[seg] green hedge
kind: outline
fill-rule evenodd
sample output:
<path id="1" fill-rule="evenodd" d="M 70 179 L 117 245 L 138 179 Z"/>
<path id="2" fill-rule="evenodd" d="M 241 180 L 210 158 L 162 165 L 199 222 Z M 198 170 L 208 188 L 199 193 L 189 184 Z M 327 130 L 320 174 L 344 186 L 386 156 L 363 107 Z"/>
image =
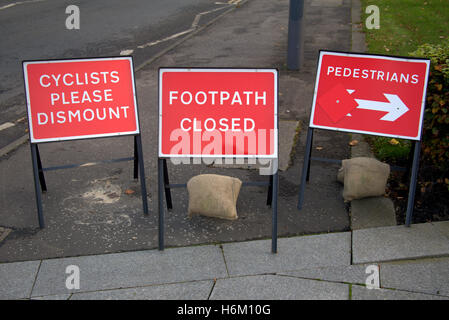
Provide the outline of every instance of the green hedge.
<path id="1" fill-rule="evenodd" d="M 422 150 L 422 161 L 424 165 L 429 165 L 433 166 L 441 172 L 440 179 L 449 186 L 449 94 L 449 41 L 446 41 L 438 45 L 425 44 L 418 47 L 418 49 L 410 54 L 412 56 L 430 58 L 431 62 L 427 93 L 425 114 L 423 127 Z"/>

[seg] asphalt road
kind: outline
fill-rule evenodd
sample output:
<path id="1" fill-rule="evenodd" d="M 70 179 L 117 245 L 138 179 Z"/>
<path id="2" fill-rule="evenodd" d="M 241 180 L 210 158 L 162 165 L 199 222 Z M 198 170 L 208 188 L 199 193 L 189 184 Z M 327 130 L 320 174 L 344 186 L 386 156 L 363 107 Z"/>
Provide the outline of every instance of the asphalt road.
<path id="1" fill-rule="evenodd" d="M 80 0 L 74 1 L 44 0 L 0 1 L 0 149 L 20 137 L 26 134 L 27 125 L 21 61 L 28 60 L 112 56 L 131 54 L 134 58 L 134 65 L 138 66 L 179 39 L 186 36 L 232 6 L 237 5 L 241 0 L 228 0 L 220 2 L 212 0 Z M 71 15 L 66 13 L 66 8 L 70 5 L 77 5 L 80 12 L 80 29 L 66 29 L 66 20 Z"/>
<path id="2" fill-rule="evenodd" d="M 149 214 L 143 214 L 139 180 L 134 180 L 132 162 L 122 162 L 64 170 L 47 171 L 45 175 L 48 191 L 41 196 L 46 224 L 44 230 L 38 227 L 29 145 L 24 144 L 0 160 L 0 226 L 12 230 L 0 244 L 0 262 L 24 261 L 40 259 L 150 249 L 158 247 L 157 137 L 158 133 L 158 68 L 162 66 L 221 67 L 280 67 L 279 104 L 280 122 L 299 120 L 307 124 L 312 97 L 318 49 L 324 47 L 330 50 L 350 50 L 351 40 L 350 5 L 326 8 L 308 6 L 309 14 L 305 24 L 312 27 L 313 32 L 307 32 L 304 69 L 300 72 L 289 72 L 283 69 L 287 50 L 288 0 L 247 1 L 136 73 L 136 89 L 138 96 Z M 313 161 L 302 210 L 296 208 L 307 130 L 301 130 L 296 144 L 280 133 L 280 143 L 291 146 L 292 165 L 279 175 L 278 222 L 278 237 L 349 230 L 349 216 L 341 195 L 341 185 L 335 180 L 339 165 Z M 164 229 L 166 247 L 228 242 L 271 238 L 272 209 L 266 205 L 267 187 L 249 186 L 241 189 L 237 203 L 238 219 L 233 221 L 196 216 L 188 219 L 187 210 L 189 195 L 185 188 L 172 189 L 173 210 L 165 210 Z M 133 154 L 132 137 L 124 136 L 112 138 L 79 140 L 39 144 L 43 167 L 49 167 L 129 157 Z M 260 175 L 258 171 L 235 168 L 224 168 L 202 164 L 176 165 L 168 161 L 168 168 L 171 184 L 185 183 L 194 176 L 205 173 L 212 173 L 235 177 L 243 181 L 267 181 L 269 177 Z M 314 134 L 313 157 L 344 159 L 349 157 L 348 134 L 322 130 Z"/>

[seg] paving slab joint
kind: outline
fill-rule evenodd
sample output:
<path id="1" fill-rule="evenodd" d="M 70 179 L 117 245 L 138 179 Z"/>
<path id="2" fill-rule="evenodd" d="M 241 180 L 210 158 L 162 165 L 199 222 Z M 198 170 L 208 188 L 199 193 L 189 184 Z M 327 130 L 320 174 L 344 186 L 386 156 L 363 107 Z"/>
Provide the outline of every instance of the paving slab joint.
<path id="1" fill-rule="evenodd" d="M 39 265 L 36 272 L 34 279 L 33 284 L 29 293 L 28 298 L 32 299 L 31 298 L 33 295 L 33 291 L 35 287 L 38 277 L 40 269 L 41 269 L 42 261 L 42 259 L 39 263 Z"/>
<path id="2" fill-rule="evenodd" d="M 224 251 L 223 246 L 224 245 L 220 244 L 218 245 L 221 251 L 222 256 L 226 271 L 228 277 L 230 277 L 230 275 L 227 264 L 225 255 Z M 214 280 L 214 284 L 215 286 L 215 282 Z M 211 292 L 212 294 L 212 291 Z"/>

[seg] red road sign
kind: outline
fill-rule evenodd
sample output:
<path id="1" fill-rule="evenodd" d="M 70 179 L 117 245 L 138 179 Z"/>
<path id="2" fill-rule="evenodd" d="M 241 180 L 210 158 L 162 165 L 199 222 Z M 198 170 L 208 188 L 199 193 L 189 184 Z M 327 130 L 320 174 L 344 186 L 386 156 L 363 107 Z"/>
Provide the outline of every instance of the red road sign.
<path id="1" fill-rule="evenodd" d="M 277 118 L 278 96 L 278 74 L 276 69 L 198 69 L 160 68 L 159 73 L 159 157 L 244 157 L 277 158 Z"/>
<path id="2" fill-rule="evenodd" d="M 139 130 L 137 106 L 134 79 L 132 57 L 114 57 L 106 58 L 43 61 L 23 61 L 23 68 L 26 92 L 30 139 L 32 143 L 101 137 L 131 134 L 139 134 Z"/>
<path id="3" fill-rule="evenodd" d="M 428 75 L 430 61 L 426 59 L 404 58 L 384 56 L 321 51 L 318 64 L 318 68 L 310 122 L 310 127 L 402 138 L 416 140 L 420 140 L 424 109 Z"/>

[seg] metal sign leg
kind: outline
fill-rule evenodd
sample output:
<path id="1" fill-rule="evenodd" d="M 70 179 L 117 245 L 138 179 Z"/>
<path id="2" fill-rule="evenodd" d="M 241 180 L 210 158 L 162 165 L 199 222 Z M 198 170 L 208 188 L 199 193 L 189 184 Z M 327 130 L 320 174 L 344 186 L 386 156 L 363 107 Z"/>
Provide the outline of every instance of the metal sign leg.
<path id="1" fill-rule="evenodd" d="M 173 206 L 172 204 L 171 191 L 169 185 L 169 179 L 167 163 L 166 159 L 163 159 L 163 166 L 164 184 L 164 188 L 166 200 L 167 209 L 170 210 L 171 210 Z"/>
<path id="2" fill-rule="evenodd" d="M 41 191 L 41 187 L 40 185 L 38 163 L 37 148 L 36 144 L 32 143 L 31 144 L 31 151 L 33 170 L 35 188 L 36 200 L 38 215 L 39 226 L 42 230 L 45 227 L 42 204 Z"/>
<path id="3" fill-rule="evenodd" d="M 273 175 L 270 175 L 269 181 L 269 185 L 267 195 L 267 200 L 266 204 L 267 206 L 271 206 L 272 205 L 273 191 Z"/>
<path id="4" fill-rule="evenodd" d="M 307 160 L 307 171 L 306 182 L 309 182 L 310 176 L 310 168 L 311 154 L 311 150 L 313 142 L 313 133 L 314 135 L 313 128 L 310 133 L 311 135 L 310 141 L 311 141 L 310 147 L 310 151 Z"/>
<path id="5" fill-rule="evenodd" d="M 133 175 L 135 180 L 136 179 L 138 178 L 138 174 L 139 158 L 138 150 L 137 135 L 135 135 L 134 138 L 134 170 Z"/>
<path id="6" fill-rule="evenodd" d="M 158 200 L 159 222 L 159 229 L 158 227 L 159 235 L 159 250 L 164 250 L 164 205 L 163 203 L 164 199 L 163 195 L 164 189 L 164 183 L 165 185 L 164 178 L 163 169 L 164 163 L 163 165 L 164 159 L 159 158 L 158 161 Z"/>
<path id="7" fill-rule="evenodd" d="M 312 143 L 313 133 L 313 128 L 308 128 L 306 147 L 303 166 L 299 193 L 298 202 L 297 208 L 300 210 L 302 209 L 305 187 L 309 169 L 310 165 L 310 159 Z"/>
<path id="8" fill-rule="evenodd" d="M 39 176 L 39 180 L 42 192 L 46 192 L 47 190 L 43 169 L 40 156 L 39 149 L 37 144 L 33 144 L 35 145 L 37 162 Z"/>
<path id="9" fill-rule="evenodd" d="M 272 177 L 273 181 L 272 192 L 272 253 L 277 253 L 277 223 L 278 192 L 278 184 L 279 180 L 278 177 L 278 173 L 276 170 L 276 172 Z"/>
<path id="10" fill-rule="evenodd" d="M 414 145 L 414 154 L 413 158 L 412 171 L 410 180 L 408 200 L 407 206 L 406 219 L 406 226 L 409 227 L 411 223 L 413 214 L 416 185 L 419 166 L 419 159 L 421 146 L 421 142 L 420 141 L 416 141 Z"/>
<path id="11" fill-rule="evenodd" d="M 136 136 L 135 137 L 135 141 L 137 149 L 138 159 L 140 170 L 139 169 L 140 175 L 141 189 L 141 193 L 143 205 L 143 208 L 144 214 L 148 214 L 148 209 L 147 194 L 145 176 L 144 165 L 142 147 L 141 137 L 140 134 Z"/>

